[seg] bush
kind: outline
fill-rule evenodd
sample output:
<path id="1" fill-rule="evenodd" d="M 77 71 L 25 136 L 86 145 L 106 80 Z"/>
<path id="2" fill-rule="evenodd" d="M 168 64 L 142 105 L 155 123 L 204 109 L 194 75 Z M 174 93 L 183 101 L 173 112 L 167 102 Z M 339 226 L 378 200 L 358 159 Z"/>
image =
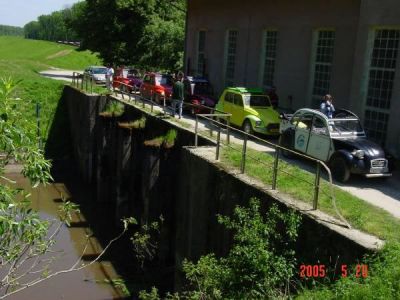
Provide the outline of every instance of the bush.
<path id="1" fill-rule="evenodd" d="M 249 208 L 236 207 L 232 217 L 224 216 L 218 216 L 218 222 L 233 231 L 233 245 L 226 258 L 217 258 L 213 253 L 202 257 L 195 263 L 184 260 L 183 269 L 191 290 L 180 294 L 168 295 L 169 299 L 259 299 L 283 295 L 294 273 L 296 262 L 294 255 L 293 244 L 297 237 L 297 232 L 301 217 L 293 212 L 283 213 L 275 206 L 271 207 L 267 214 L 260 213 L 260 201 L 251 198 Z M 156 292 L 154 288 L 150 293 L 141 292 L 140 299 L 155 299 Z"/>

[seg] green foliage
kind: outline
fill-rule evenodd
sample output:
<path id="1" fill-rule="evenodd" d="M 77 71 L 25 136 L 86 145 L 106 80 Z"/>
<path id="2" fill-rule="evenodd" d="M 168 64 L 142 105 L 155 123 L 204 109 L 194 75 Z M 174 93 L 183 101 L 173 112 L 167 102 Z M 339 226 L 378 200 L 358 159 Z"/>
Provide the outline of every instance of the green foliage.
<path id="1" fill-rule="evenodd" d="M 381 252 L 371 257 L 365 259 L 364 264 L 368 265 L 368 278 L 357 278 L 353 273 L 348 277 L 340 279 L 338 282 L 331 286 L 323 286 L 316 290 L 305 290 L 296 298 L 301 299 L 376 299 L 400 299 L 400 243 L 388 243 Z M 351 269 L 349 265 L 349 269 L 355 270 L 355 266 Z"/>
<path id="2" fill-rule="evenodd" d="M 107 104 L 104 111 L 100 114 L 103 116 L 112 117 L 116 117 L 121 116 L 124 112 L 125 108 L 123 104 L 117 101 L 111 101 L 107 103 Z"/>
<path id="3" fill-rule="evenodd" d="M 183 264 L 183 270 L 192 290 L 180 294 L 170 295 L 166 299 L 262 299 L 282 296 L 284 291 L 288 286 L 289 281 L 294 274 L 296 263 L 294 256 L 293 244 L 297 237 L 297 232 L 301 217 L 293 212 L 282 213 L 276 206 L 272 206 L 266 214 L 260 213 L 260 201 L 252 198 L 248 208 L 236 207 L 232 217 L 224 216 L 218 216 L 218 222 L 233 232 L 233 246 L 226 257 L 218 258 L 213 254 L 202 256 L 196 264 L 185 260 Z M 157 290 L 153 289 L 150 293 L 142 292 L 139 299 L 159 299 Z"/>
<path id="4" fill-rule="evenodd" d="M 182 65 L 184 42 L 184 29 L 186 1 L 182 0 L 163 1 L 159 0 L 87 0 L 86 5 L 82 8 L 80 17 L 71 21 L 71 25 L 82 39 L 82 47 L 99 53 L 105 62 L 120 65 L 134 65 L 146 69 L 155 69 L 174 70 L 179 69 Z"/>
<path id="5" fill-rule="evenodd" d="M 24 31 L 23 28 L 19 27 L 4 25 L 0 25 L 0 37 L 1 35 L 12 36 L 22 36 L 24 35 Z"/>
<path id="6" fill-rule="evenodd" d="M 177 131 L 173 129 L 169 129 L 164 138 L 164 143 L 167 145 L 174 145 L 175 142 L 177 138 Z"/>
<path id="7" fill-rule="evenodd" d="M 48 236 L 51 223 L 40 219 L 38 213 L 30 208 L 29 194 L 20 189 L 14 188 L 8 185 L 0 184 L 0 269 L 2 273 L 0 280 L 0 297 L 21 287 L 20 279 L 36 269 L 40 256 L 49 251 L 54 243 L 52 236 Z M 22 174 L 30 179 L 31 184 L 35 187 L 39 184 L 45 184 L 51 179 L 50 172 L 51 163 L 44 158 L 42 151 L 38 147 L 35 124 L 36 123 L 23 115 L 23 101 L 14 97 L 16 85 L 11 79 L 0 79 L 0 174 L 2 179 L 8 183 L 13 183 L 6 177 L 5 168 L 11 160 L 23 165 Z M 71 212 L 75 207 L 66 202 L 64 209 L 63 221 L 68 222 Z M 40 267 L 45 270 L 48 265 L 44 264 Z"/>
<path id="8" fill-rule="evenodd" d="M 155 221 L 149 224 L 145 224 L 141 226 L 139 231 L 136 231 L 130 239 L 133 245 L 135 254 L 137 259 L 143 268 L 145 260 L 152 260 L 156 253 L 158 244 L 157 241 L 157 237 L 160 232 L 160 228 L 164 220 L 162 214 L 157 222 Z M 135 224 L 134 222 L 131 224 Z"/>
<path id="9" fill-rule="evenodd" d="M 33 21 L 28 23 L 24 26 L 24 34 L 26 38 L 31 39 L 35 39 L 53 41 L 76 41 L 79 39 L 76 33 L 69 25 L 72 20 L 77 17 L 78 12 L 80 12 L 80 7 L 84 4 L 78 3 L 72 6 L 72 7 L 64 9 L 63 10 L 54 12 L 48 15 L 42 15 L 38 17 L 37 21 Z"/>
<path id="10" fill-rule="evenodd" d="M 170 129 L 165 135 L 161 136 L 159 136 L 150 140 L 145 141 L 144 143 L 146 146 L 159 147 L 163 146 L 165 148 L 172 148 L 175 144 L 175 142 L 177 138 L 177 131 L 173 129 Z"/>

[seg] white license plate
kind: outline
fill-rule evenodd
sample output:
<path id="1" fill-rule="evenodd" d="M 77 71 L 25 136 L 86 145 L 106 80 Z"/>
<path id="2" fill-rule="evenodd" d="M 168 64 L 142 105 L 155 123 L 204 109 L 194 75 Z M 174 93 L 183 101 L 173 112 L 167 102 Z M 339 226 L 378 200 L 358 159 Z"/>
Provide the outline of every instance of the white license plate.
<path id="1" fill-rule="evenodd" d="M 371 168 L 370 171 L 370 173 L 374 174 L 383 173 L 385 172 L 385 169 L 383 168 Z"/>

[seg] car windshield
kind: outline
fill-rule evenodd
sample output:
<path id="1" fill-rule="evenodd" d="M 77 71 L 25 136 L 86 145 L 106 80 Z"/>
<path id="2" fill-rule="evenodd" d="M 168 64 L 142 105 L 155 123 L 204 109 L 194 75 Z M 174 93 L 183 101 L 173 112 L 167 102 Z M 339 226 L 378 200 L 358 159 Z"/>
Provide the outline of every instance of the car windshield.
<path id="1" fill-rule="evenodd" d="M 139 72 L 137 70 L 133 69 L 127 69 L 125 70 L 124 71 L 124 76 L 130 78 L 136 78 L 140 77 Z"/>
<path id="2" fill-rule="evenodd" d="M 91 69 L 93 74 L 105 74 L 107 73 L 107 69 L 105 68 L 94 68 L 92 69 Z"/>
<path id="3" fill-rule="evenodd" d="M 194 87 L 194 94 L 205 95 L 210 95 L 211 93 L 211 89 L 209 84 L 207 83 L 196 83 Z"/>
<path id="4" fill-rule="evenodd" d="M 269 99 L 266 95 L 250 95 L 246 94 L 248 95 L 243 95 L 243 97 L 245 105 L 252 107 L 267 107 L 271 106 Z"/>
<path id="5" fill-rule="evenodd" d="M 164 75 L 160 76 L 156 76 L 156 84 L 159 85 L 168 85 L 172 86 L 173 82 L 172 84 L 172 77 L 168 75 Z"/>
<path id="6" fill-rule="evenodd" d="M 346 135 L 347 136 L 352 135 L 357 136 L 361 136 L 365 135 L 364 131 L 358 119 L 332 119 L 328 121 L 329 128 L 329 132 L 330 130 L 332 136 Z"/>

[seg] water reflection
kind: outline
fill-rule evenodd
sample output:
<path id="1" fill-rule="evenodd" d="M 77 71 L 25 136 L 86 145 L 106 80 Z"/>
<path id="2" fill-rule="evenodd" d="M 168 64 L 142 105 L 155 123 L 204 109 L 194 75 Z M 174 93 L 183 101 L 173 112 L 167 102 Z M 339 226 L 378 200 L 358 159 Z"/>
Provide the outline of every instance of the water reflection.
<path id="1" fill-rule="evenodd" d="M 124 296 L 121 290 L 108 283 L 121 277 L 115 269 L 112 263 L 105 258 L 82 270 L 59 275 L 11 296 L 6 299 L 39 299 L 43 300 L 66 299 L 98 300 L 103 299 L 122 299 Z M 61 253 L 59 259 L 53 264 L 52 271 L 56 271 L 70 268 L 78 260 L 88 241 L 87 248 L 83 257 L 84 262 L 87 263 L 98 255 L 103 249 L 96 237 L 91 234 L 93 234 L 84 215 L 74 215 L 70 228 L 63 226 L 57 237 L 57 242 L 54 249 L 57 253 Z M 44 187 L 29 190 L 29 185 L 27 180 L 17 173 L 11 173 L 7 176 L 16 181 L 19 186 L 26 188 L 32 194 L 31 198 L 33 208 L 39 211 L 41 216 L 46 219 L 53 219 L 57 217 L 57 208 L 62 197 L 69 199 L 71 196 L 64 184 L 57 183 Z"/>

